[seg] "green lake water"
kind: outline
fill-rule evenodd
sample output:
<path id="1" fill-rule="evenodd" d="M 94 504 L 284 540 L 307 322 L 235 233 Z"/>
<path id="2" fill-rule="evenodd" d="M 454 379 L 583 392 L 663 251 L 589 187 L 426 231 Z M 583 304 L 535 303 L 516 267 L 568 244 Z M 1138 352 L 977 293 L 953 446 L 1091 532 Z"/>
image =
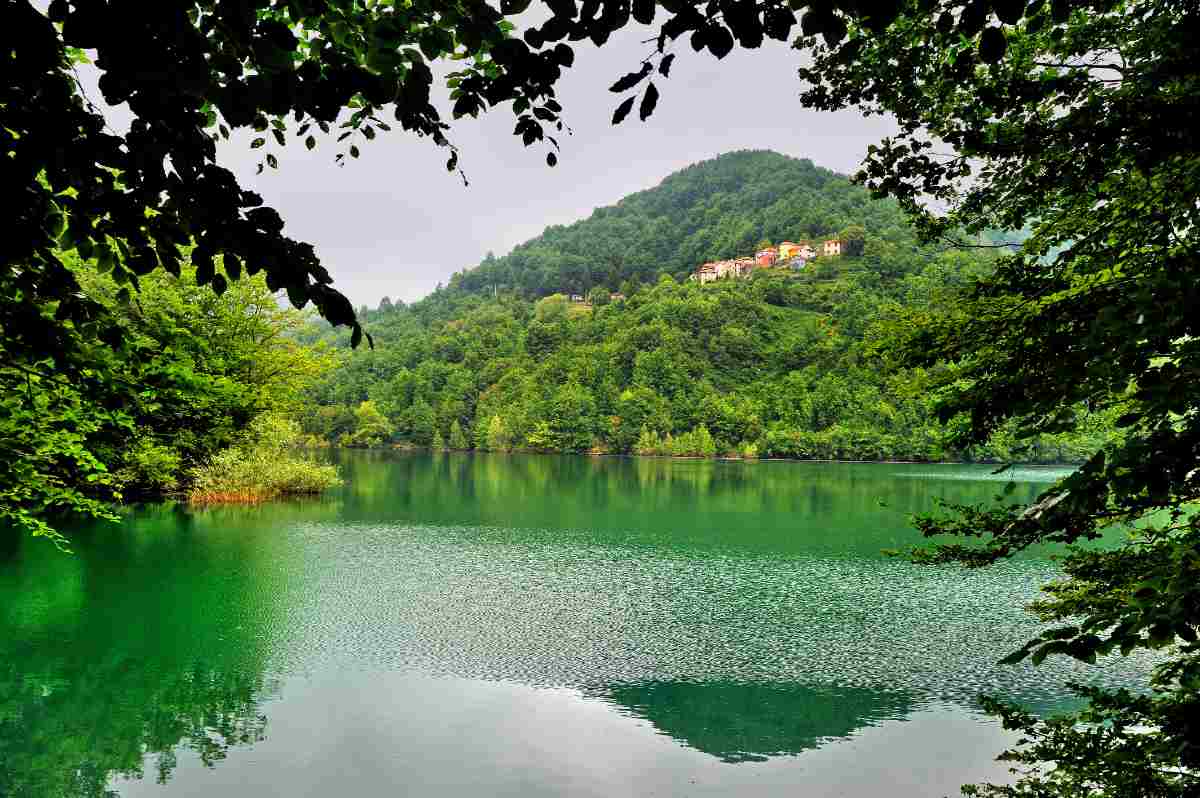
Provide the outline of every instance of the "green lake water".
<path id="1" fill-rule="evenodd" d="M 934 499 L 985 500 L 1002 491 L 1006 479 L 974 466 L 695 461 L 483 455 L 402 455 L 337 452 L 347 485 L 318 500 L 208 509 L 158 505 L 129 512 L 124 523 L 76 530 L 69 557 L 36 540 L 0 539 L 0 796 L 289 796 L 681 796 L 685 795 L 932 796 L 955 794 L 962 781 L 1004 777 L 993 757 L 1010 738 L 975 708 L 975 695 L 988 691 L 1049 713 L 1072 706 L 1062 683 L 1072 678 L 1112 685 L 1134 683 L 1148 663 L 1131 659 L 1093 668 L 1052 660 L 1037 668 L 994 665 L 1037 628 L 1019 608 L 1055 570 L 1048 552 L 1036 552 L 986 571 L 916 567 L 879 553 L 916 542 L 905 514 L 930 508 Z M 1018 470 L 1015 498 L 1028 498 L 1062 471 Z"/>

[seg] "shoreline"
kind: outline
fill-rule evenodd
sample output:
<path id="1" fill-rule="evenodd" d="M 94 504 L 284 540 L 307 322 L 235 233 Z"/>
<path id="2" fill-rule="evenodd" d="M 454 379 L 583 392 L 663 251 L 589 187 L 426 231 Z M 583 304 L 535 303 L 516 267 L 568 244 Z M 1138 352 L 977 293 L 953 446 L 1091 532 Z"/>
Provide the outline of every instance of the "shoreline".
<path id="1" fill-rule="evenodd" d="M 527 450 L 496 451 L 472 449 L 449 449 L 435 450 L 429 447 L 397 446 L 356 447 L 331 444 L 314 448 L 322 450 L 405 453 L 410 454 L 473 454 L 608 458 L 753 463 L 807 463 L 952 466 L 974 465 L 1001 468 L 1039 468 L 1054 469 L 1077 468 L 1081 462 L 1038 462 L 1016 461 L 1010 463 L 996 461 L 884 459 L 840 459 L 818 458 L 761 457 L 749 458 L 722 456 L 709 457 L 681 455 L 644 455 L 632 453 L 590 452 L 551 452 Z"/>

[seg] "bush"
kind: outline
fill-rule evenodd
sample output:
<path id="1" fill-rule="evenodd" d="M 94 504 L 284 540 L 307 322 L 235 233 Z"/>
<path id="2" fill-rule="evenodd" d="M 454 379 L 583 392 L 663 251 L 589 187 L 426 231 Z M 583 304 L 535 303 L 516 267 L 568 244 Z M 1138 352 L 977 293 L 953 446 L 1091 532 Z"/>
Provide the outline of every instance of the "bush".
<path id="1" fill-rule="evenodd" d="M 318 494 L 341 483 L 336 466 L 316 462 L 296 448 L 302 438 L 299 424 L 280 418 L 264 415 L 254 421 L 249 430 L 249 440 L 219 452 L 204 465 L 193 470 L 189 499 L 194 502 L 259 502 L 287 495 Z"/>
<path id="2" fill-rule="evenodd" d="M 448 441 L 449 448 L 453 450 L 466 450 L 470 448 L 467 437 L 462 429 L 459 421 L 456 418 L 451 424 Z"/>
<path id="3" fill-rule="evenodd" d="M 716 455 L 716 445 L 707 427 L 702 424 L 698 427 L 671 439 L 669 446 L 669 453 L 674 456 L 713 457 Z"/>
<path id="4" fill-rule="evenodd" d="M 503 418 L 498 415 L 493 415 L 485 428 L 480 426 L 477 435 L 477 448 L 493 451 L 505 452 L 510 450 L 512 446 L 512 440 Z"/>
<path id="5" fill-rule="evenodd" d="M 665 453 L 664 443 L 656 431 L 643 427 L 634 448 L 634 452 L 639 455 L 648 456 L 658 455 Z"/>
<path id="6" fill-rule="evenodd" d="M 716 443 L 706 426 L 702 424 L 693 430 L 674 436 L 669 433 L 663 438 L 655 431 L 643 426 L 633 450 L 637 455 L 664 455 L 686 457 L 715 457 L 717 452 Z"/>
<path id="7" fill-rule="evenodd" d="M 355 429 L 346 439 L 350 446 L 374 447 L 382 445 L 389 439 L 392 433 L 391 426 L 386 417 L 377 407 L 374 402 L 367 400 L 361 402 L 354 411 L 355 421 Z"/>
<path id="8" fill-rule="evenodd" d="M 181 466 L 181 458 L 178 452 L 147 437 L 138 437 L 126 454 L 124 466 L 115 474 L 119 483 L 128 492 L 128 486 L 135 486 L 140 493 L 151 494 L 174 490 L 178 485 L 178 476 Z"/>

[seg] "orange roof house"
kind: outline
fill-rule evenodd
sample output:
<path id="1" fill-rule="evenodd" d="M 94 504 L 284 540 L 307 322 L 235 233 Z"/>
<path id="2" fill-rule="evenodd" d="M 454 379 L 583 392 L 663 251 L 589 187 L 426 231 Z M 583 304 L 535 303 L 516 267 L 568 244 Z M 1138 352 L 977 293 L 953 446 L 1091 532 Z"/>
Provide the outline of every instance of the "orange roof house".
<path id="1" fill-rule="evenodd" d="M 756 252 L 755 257 L 758 263 L 763 266 L 770 266 L 779 258 L 779 250 L 775 247 L 769 247 Z"/>

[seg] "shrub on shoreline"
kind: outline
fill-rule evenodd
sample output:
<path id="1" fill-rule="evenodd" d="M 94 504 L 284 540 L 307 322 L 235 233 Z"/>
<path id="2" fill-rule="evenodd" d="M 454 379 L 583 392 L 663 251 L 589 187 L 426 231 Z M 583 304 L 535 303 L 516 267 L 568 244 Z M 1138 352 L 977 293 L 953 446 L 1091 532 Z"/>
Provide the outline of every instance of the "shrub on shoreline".
<path id="1" fill-rule="evenodd" d="M 316 462 L 297 448 L 301 437 L 299 426 L 295 423 L 281 418 L 263 415 L 252 424 L 249 431 L 250 439 L 216 454 L 204 465 L 191 471 L 192 484 L 188 494 L 189 501 L 197 503 L 256 503 L 288 495 L 315 495 L 341 483 L 336 466 Z"/>

